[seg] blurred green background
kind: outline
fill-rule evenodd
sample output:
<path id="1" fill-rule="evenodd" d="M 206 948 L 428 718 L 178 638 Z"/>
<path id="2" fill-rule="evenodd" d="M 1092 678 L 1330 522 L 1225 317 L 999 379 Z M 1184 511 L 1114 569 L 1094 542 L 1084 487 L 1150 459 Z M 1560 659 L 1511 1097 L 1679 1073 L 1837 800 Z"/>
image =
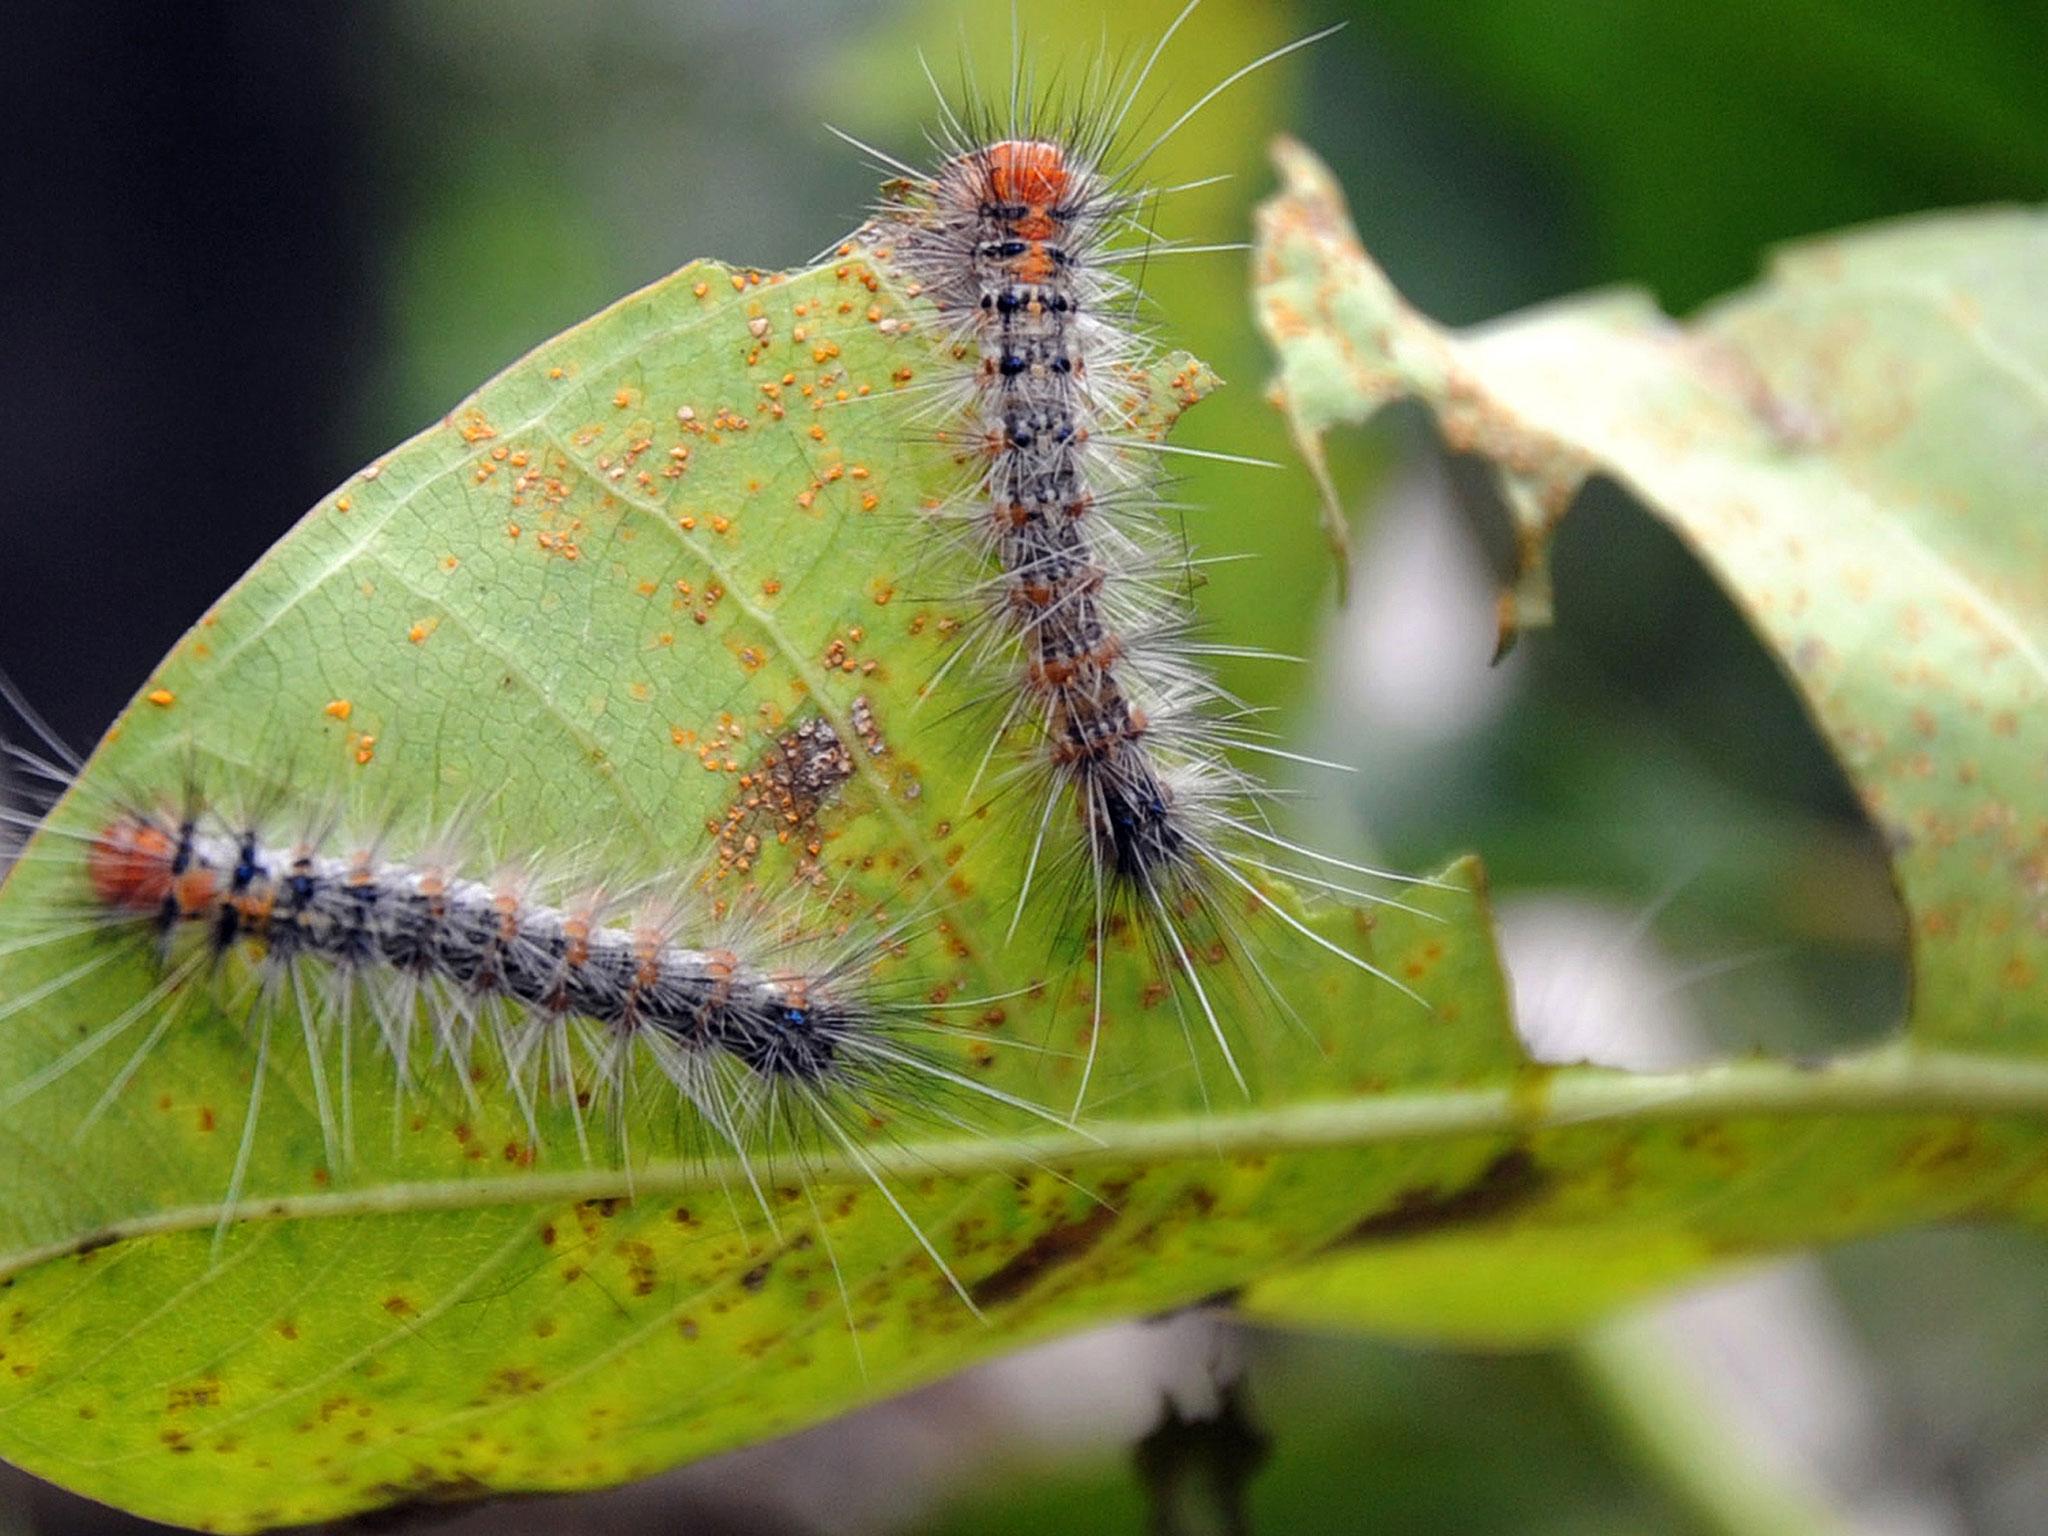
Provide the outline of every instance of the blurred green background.
<path id="1" fill-rule="evenodd" d="M 801 263 L 859 221 L 872 176 L 823 121 L 914 158 L 934 109 L 915 57 L 994 87 L 1008 71 L 1009 8 L 981 0 L 422 0 L 340 7 L 207 6 L 151 19 L 53 9 L 17 142 L 54 216 L 27 247 L 8 352 L 39 385 L 14 418 L 25 440 L 61 440 L 78 418 L 119 414 L 141 459 L 192 444 L 192 427 L 131 401 L 177 389 L 194 422 L 274 408 L 280 447 L 259 494 L 170 509 L 109 492 L 113 581 L 70 620 L 93 636 L 82 659 L 31 597 L 0 618 L 0 666 L 63 689 L 60 650 L 80 670 L 69 730 L 86 736 L 190 617 L 332 481 L 425 423 L 532 344 L 696 254 L 773 267 Z M 1673 539 L 1603 486 L 1574 511 L 1557 548 L 1558 624 L 1489 669 L 1500 524 L 1482 475 L 1444 458 L 1419 418 L 1336 445 L 1357 548 L 1353 603 L 1340 613 L 1311 488 L 1268 405 L 1241 253 L 1161 259 L 1145 274 L 1161 336 L 1208 359 L 1233 385 L 1189 417 L 1181 442 L 1281 461 L 1277 471 L 1186 461 L 1187 536 L 1203 555 L 1257 554 L 1213 569 L 1200 601 L 1228 640 L 1309 657 L 1301 668 L 1239 661 L 1226 676 L 1288 739 L 1360 770 L 1300 780 L 1293 813 L 1322 840 L 1421 868 L 1476 847 L 1499 890 L 1521 1006 L 1542 1050 L 1661 1062 L 1745 1049 L 1814 1050 L 1885 1034 L 1900 1012 L 1897 918 L 1880 852 L 1775 665 Z M 1229 175 L 1162 208 L 1161 233 L 1206 242 L 1246 240 L 1274 132 L 1305 137 L 1339 172 L 1367 245 L 1423 310 L 1460 325 L 1599 284 L 1641 284 L 1679 315 L 1748 280 L 1773 242 L 1924 208 L 2048 196 L 2048 5 L 1849 3 L 1845 0 L 1206 1 L 1156 71 L 1162 123 L 1240 63 L 1335 20 L 1346 30 L 1247 79 L 1175 138 L 1148 170 L 1161 183 Z M 1255 1529 L 1287 1532 L 2040 1531 L 2048 1496 L 2048 1247 L 2011 1234 L 1942 1232 L 1869 1243 L 1634 1322 L 1577 1351 L 1499 1359 L 1352 1340 L 1236 1339 L 1272 1455 L 1248 1494 Z M 1081 1346 L 1110 1377 L 1031 1364 L 619 1496 L 465 1514 L 460 1529 L 1126 1531 L 1147 1519 L 1129 1448 L 1158 1403 L 1145 1371 L 1211 1342 L 1164 1349 L 1140 1328 Z M 1020 23 L 1040 73 L 1146 51 L 1179 7 L 1168 0 L 1029 0 Z M 75 545 L 22 524 L 11 591 L 76 594 Z M 24 1486 L 0 1526 L 105 1530 L 105 1514 Z M 161 208 L 127 188 L 182 173 L 195 191 Z M 69 303 L 109 332 L 81 366 Z M 1112 1376 L 1129 1400 L 1119 1418 L 1087 1394 Z M 130 80 L 140 105 L 85 108 Z M 182 304 L 207 323 L 165 330 Z"/>

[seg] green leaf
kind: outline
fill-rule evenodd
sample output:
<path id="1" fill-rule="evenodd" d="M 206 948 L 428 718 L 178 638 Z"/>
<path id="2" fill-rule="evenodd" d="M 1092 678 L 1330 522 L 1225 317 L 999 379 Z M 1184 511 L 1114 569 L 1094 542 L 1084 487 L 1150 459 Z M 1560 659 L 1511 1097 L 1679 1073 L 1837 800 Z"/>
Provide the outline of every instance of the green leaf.
<path id="1" fill-rule="evenodd" d="M 1242 1155 L 1220 1156 L 1206 1102 L 1244 1111 L 1211 1045 L 1192 1057 L 1184 1023 L 1134 935 L 1113 936 L 1090 1128 L 1081 1134 L 962 1095 L 888 1115 L 860 1153 L 783 1145 L 754 1158 L 770 1225 L 742 1168 L 711 1151 L 660 1079 L 642 1074 L 629 1177 L 605 1134 L 582 1157 L 571 1105 L 542 1106 L 540 1155 L 486 1052 L 468 1092 L 443 1071 L 399 1103 L 381 1055 L 327 1045 L 317 1080 L 293 1014 L 274 1028 L 239 1203 L 222 1210 L 248 1120 L 260 1027 L 196 1006 L 150 1043 L 152 963 L 83 930 L 44 944 L 80 899 L 78 843 L 120 789 L 176 790 L 191 776 L 241 798 L 387 812 L 397 840 L 462 808 L 482 845 L 703 872 L 719 900 L 808 898 L 813 922 L 924 917 L 879 979 L 933 1000 L 998 999 L 939 1018 L 974 1038 L 938 1042 L 958 1073 L 1063 1112 L 1074 1100 L 1089 1028 L 1088 965 L 1049 894 L 1004 944 L 1034 821 L 1017 796 L 968 795 L 992 727 L 960 682 L 919 709 L 975 600 L 917 601 L 973 582 L 946 565 L 920 512 L 959 472 L 917 417 L 919 383 L 951 357 L 933 318 L 855 252 L 813 271 L 775 276 L 691 266 L 548 344 L 324 501 L 164 660 L 0 894 L 0 1284 L 0 1450 L 40 1474 L 152 1517 L 232 1529 L 304 1521 L 407 1498 L 610 1483 L 811 1421 L 1051 1331 L 1193 1301 L 1316 1248 L 1390 1198 L 1410 1168 L 1335 1150 L 1285 1157 L 1287 1107 L 1347 1089 L 1496 1080 L 1516 1059 L 1483 906 L 1467 872 L 1416 893 L 1417 914 L 1320 909 L 1314 921 L 1427 995 L 1428 1009 L 1263 918 L 1244 915 L 1317 1039 L 1266 1013 L 1229 966 L 1202 965 L 1257 1096 Z M 715 836 L 764 752 L 813 715 L 857 747 L 855 776 L 786 847 L 771 817 Z M 1162 361 L 1147 425 L 1161 430 L 1214 381 L 1186 357 Z M 968 1310 L 890 1201 L 938 1248 L 987 1321 Z M 318 1101 L 324 1087 L 353 1153 L 332 1159 Z"/>
<path id="2" fill-rule="evenodd" d="M 1680 328 L 1636 294 L 1600 294 L 1454 334 L 1411 310 L 1359 245 L 1334 182 L 1308 151 L 1284 142 L 1276 150 L 1286 189 L 1261 209 L 1257 293 L 1261 319 L 1282 360 L 1276 394 L 1313 466 L 1325 431 L 1408 397 L 1429 405 L 1450 445 L 1493 459 L 1520 533 L 1522 575 L 1503 605 L 1503 639 L 1549 613 L 1546 542 L 1589 475 L 1612 475 L 1687 540 L 1773 648 L 1888 840 L 1911 927 L 1912 1011 L 1896 1046 L 1815 1072 L 1812 1087 L 1868 1071 L 1899 1086 L 1947 1081 L 1949 1117 L 1920 1124 L 1824 1117 L 1723 1152 L 1714 1187 L 1673 1177 L 1687 1141 L 1728 1131 L 1694 1124 L 1677 1144 L 1583 1129 L 1565 1139 L 1589 1150 L 1604 1141 L 1612 1159 L 1606 1197 L 1575 1211 L 1598 1181 L 1530 1197 L 1543 1208 L 1505 1237 L 1492 1229 L 1314 1267 L 1255 1287 L 1249 1303 L 1272 1316 L 1381 1323 L 1407 1316 L 1426 1286 L 1440 1287 L 1423 1310 L 1434 1321 L 1451 1293 L 1468 1295 L 1475 1320 L 1507 1309 L 1493 1288 L 1509 1288 L 1518 1325 L 1580 1317 L 1631 1270 L 1680 1273 L 1712 1251 L 1729 1254 L 1796 1207 L 1818 1238 L 1838 1215 L 1906 1198 L 1924 1214 L 2039 1217 L 2043 1057 L 2048 1055 L 2048 774 L 2048 527 L 2039 514 L 2048 418 L 2048 330 L 2032 291 L 2048 262 L 2048 222 L 2036 211 L 1998 210 L 1928 217 L 1801 246 L 1777 257 L 1768 280 Z M 1477 1187 L 1432 1197 L 1464 1226 L 1502 1196 Z M 1688 1093 L 1687 1120 L 1717 1076 L 1706 1073 Z M 1550 1170 L 1558 1158 L 1539 1138 L 1533 1166 Z"/>
<path id="3" fill-rule="evenodd" d="M 1913 927 L 1914 1039 L 2040 1054 L 2048 1047 L 2048 826 L 2041 820 L 2048 735 L 2048 525 L 2040 510 L 2048 400 L 2048 328 L 2032 289 L 2048 257 L 2048 217 L 2020 210 L 1937 216 L 1797 247 L 1776 259 L 1769 281 L 1679 329 L 1630 292 L 1568 302 L 1462 334 L 1445 333 L 1408 308 L 1358 246 L 1328 174 L 1297 146 L 1280 148 L 1289 191 L 1262 211 L 1261 318 L 1282 353 L 1280 392 L 1305 453 L 1317 461 L 1325 431 L 1411 395 L 1432 406 L 1451 445 L 1493 458 L 1520 528 L 1522 573 L 1504 630 L 1549 614 L 1545 547 L 1586 477 L 1611 474 L 1675 529 L 1720 579 L 1777 655 L 1889 841 Z"/>
<path id="4" fill-rule="evenodd" d="M 433 1079 L 402 1103 L 366 1046 L 343 1095 L 335 1043 L 321 1077 L 349 1109 L 354 1156 L 330 1161 L 306 1048 L 289 1027 L 274 1035 L 240 1203 L 224 1211 L 257 1059 L 247 1020 L 194 1007 L 93 1119 L 143 1029 L 134 1028 L 0 1114 L 0 1451 L 37 1473 L 155 1518 L 241 1530 L 414 1499 L 610 1483 L 796 1427 L 1040 1336 L 1241 1288 L 1258 1311 L 1489 1340 L 1540 1337 L 1725 1259 L 1951 1215 L 2039 1217 L 2048 1066 L 1945 1049 L 1884 1053 L 1814 1069 L 1760 1061 L 1666 1076 L 1532 1068 L 1513 1039 L 1475 870 L 1404 893 L 1418 911 L 1296 907 L 1427 997 L 1426 1009 L 1249 909 L 1239 917 L 1306 1020 L 1313 1045 L 1229 967 L 1201 964 L 1252 1086 L 1241 1101 L 1132 939 L 1109 946 L 1098 1084 L 1082 1131 L 961 1098 L 939 1116 L 898 1111 L 851 1152 L 779 1147 L 759 1170 L 770 1224 L 739 1169 L 646 1094 L 626 1175 L 607 1141 L 579 1156 L 569 1106 L 543 1106 L 538 1159 L 501 1082 Z M 946 1018 L 977 1038 L 941 1043 L 962 1073 L 1049 1106 L 1072 1102 L 1089 1020 L 1086 959 L 1047 900 L 1004 942 L 1033 824 L 1007 799 L 969 798 L 989 721 L 918 697 L 951 650 L 967 601 L 913 602 L 972 580 L 944 569 L 918 513 L 957 470 L 897 404 L 946 359 L 932 316 L 856 252 L 814 271 L 767 277 L 693 266 L 551 342 L 321 505 L 166 659 L 0 895 L 0 1094 L 34 1083 L 149 994 L 147 961 L 116 958 L 89 932 L 26 948 L 78 894 L 64 833 L 91 829 L 94 791 L 203 780 L 422 817 L 467 808 L 482 840 L 521 850 L 611 849 L 704 870 L 741 778 L 794 723 L 818 713 L 849 743 L 870 713 L 882 739 L 814 829 L 713 888 L 797 889 L 814 840 L 835 915 L 937 913 L 884 966 L 884 981 L 934 999 L 1001 999 Z M 1153 375 L 1158 428 L 1211 383 L 1198 364 L 1170 358 Z M 981 1308 L 970 1313 L 862 1163 L 870 1163 Z"/>

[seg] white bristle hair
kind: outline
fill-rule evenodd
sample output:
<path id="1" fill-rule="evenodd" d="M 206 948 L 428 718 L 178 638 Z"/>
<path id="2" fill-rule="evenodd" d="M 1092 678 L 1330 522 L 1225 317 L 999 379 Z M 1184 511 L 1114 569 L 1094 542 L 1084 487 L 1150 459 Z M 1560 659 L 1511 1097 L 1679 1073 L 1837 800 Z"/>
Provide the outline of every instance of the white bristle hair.
<path id="1" fill-rule="evenodd" d="M 1019 917 L 1041 886 L 1060 885 L 1064 909 L 1081 912 L 1096 971 L 1088 1059 L 1074 1103 L 1084 1104 L 1101 1034 L 1101 959 L 1113 924 L 1132 923 L 1207 1031 L 1241 1090 L 1247 1083 L 1194 957 L 1222 945 L 1290 1019 L 1296 1016 L 1236 913 L 1249 905 L 1323 950 L 1413 998 L 1407 985 L 1302 923 L 1264 895 L 1264 877 L 1278 876 L 1368 903 L 1389 899 L 1344 885 L 1329 872 L 1398 879 L 1291 843 L 1272 832 L 1262 811 L 1269 792 L 1236 759 L 1251 753 L 1290 759 L 1252 726 L 1256 712 L 1220 687 L 1207 663 L 1214 654 L 1258 654 L 1202 642 L 1192 603 L 1191 559 L 1172 524 L 1162 459 L 1177 450 L 1130 430 L 1162 350 L 1140 317 L 1143 294 L 1123 268 L 1169 253 L 1232 247 L 1163 245 L 1142 216 L 1170 190 L 1143 186 L 1142 170 L 1171 135 L 1243 76 L 1329 34 L 1326 29 L 1278 48 L 1227 76 L 1156 134 L 1131 127 L 1163 50 L 1197 7 L 1188 3 L 1145 57 L 1118 71 L 1099 63 L 1071 90 L 1038 91 L 1015 58 L 1005 103 L 941 98 L 929 169 L 870 150 L 897 177 L 856 239 L 937 310 L 944 355 L 961 358 L 958 368 L 926 386 L 906 430 L 950 444 L 967 468 L 961 485 L 929 515 L 945 559 L 975 572 L 963 592 L 978 618 L 927 687 L 960 687 L 996 721 L 974 787 L 1019 788 L 1029 852 L 1015 901 Z M 1019 734 L 1030 744 L 997 768 L 998 745 Z"/>

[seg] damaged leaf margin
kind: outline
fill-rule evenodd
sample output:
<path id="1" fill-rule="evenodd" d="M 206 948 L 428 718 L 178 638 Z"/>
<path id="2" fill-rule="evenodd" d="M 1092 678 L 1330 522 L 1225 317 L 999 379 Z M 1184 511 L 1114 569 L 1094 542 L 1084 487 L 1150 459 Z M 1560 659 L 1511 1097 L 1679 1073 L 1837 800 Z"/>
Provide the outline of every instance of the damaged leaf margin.
<path id="1" fill-rule="evenodd" d="M 1677 533 L 1721 582 L 1783 667 L 1888 844 L 1912 931 L 1911 1043 L 2035 1055 L 2048 1051 L 2048 441 L 2048 313 L 2027 291 L 2048 268 L 2048 216 L 2038 209 L 1997 208 L 1924 216 L 1802 244 L 1777 255 L 1762 282 L 1679 324 L 1636 291 L 1576 298 L 1460 332 L 1441 328 L 1410 306 L 1363 249 L 1330 171 L 1298 143 L 1275 144 L 1284 189 L 1260 209 L 1255 274 L 1258 318 L 1281 360 L 1273 394 L 1324 489 L 1326 525 L 1341 549 L 1342 507 L 1322 454 L 1324 434 L 1405 398 L 1426 404 L 1450 447 L 1492 461 L 1517 530 L 1518 573 L 1501 600 L 1500 646 L 1550 617 L 1549 540 L 1588 478 L 1610 475 Z"/>

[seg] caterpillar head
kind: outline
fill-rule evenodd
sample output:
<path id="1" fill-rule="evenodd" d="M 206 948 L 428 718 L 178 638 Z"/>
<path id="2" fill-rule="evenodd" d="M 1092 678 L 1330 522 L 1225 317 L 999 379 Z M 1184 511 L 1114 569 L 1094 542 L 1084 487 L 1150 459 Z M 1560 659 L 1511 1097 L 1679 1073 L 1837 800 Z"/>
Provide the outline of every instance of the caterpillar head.
<path id="1" fill-rule="evenodd" d="M 1029 212 L 1042 213 L 1064 200 L 1071 182 L 1064 147 L 1055 142 L 1032 140 L 1006 140 L 991 145 L 983 153 L 990 190 L 997 202 L 1023 204 Z"/>

